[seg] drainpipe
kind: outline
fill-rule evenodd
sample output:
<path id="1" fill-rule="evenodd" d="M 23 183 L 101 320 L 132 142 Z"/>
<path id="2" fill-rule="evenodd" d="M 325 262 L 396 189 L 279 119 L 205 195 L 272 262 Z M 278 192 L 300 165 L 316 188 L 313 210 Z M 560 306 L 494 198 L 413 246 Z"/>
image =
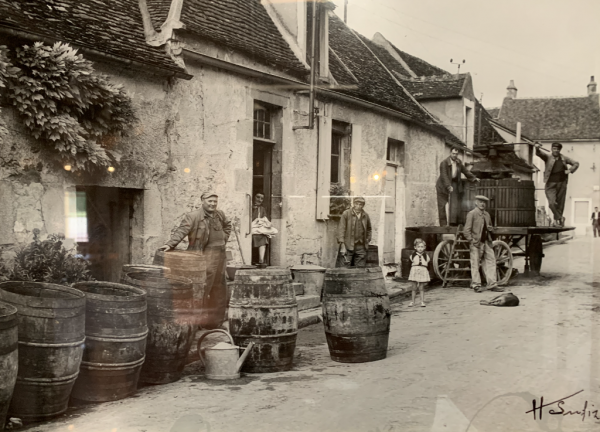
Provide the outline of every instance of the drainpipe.
<path id="1" fill-rule="evenodd" d="M 311 49 L 311 60 L 310 65 L 311 69 L 310 80 L 309 103 L 309 122 L 308 126 L 294 126 L 292 130 L 305 129 L 314 129 L 315 93 L 315 58 L 316 44 L 317 4 L 317 0 L 313 0 L 312 15 L 312 27 L 311 34 L 312 32 Z"/>

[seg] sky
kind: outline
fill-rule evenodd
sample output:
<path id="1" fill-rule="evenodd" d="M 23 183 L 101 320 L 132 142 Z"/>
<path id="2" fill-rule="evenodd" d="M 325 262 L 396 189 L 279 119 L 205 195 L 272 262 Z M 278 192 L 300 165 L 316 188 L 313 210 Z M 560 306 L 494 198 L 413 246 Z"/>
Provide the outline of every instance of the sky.
<path id="1" fill-rule="evenodd" d="M 460 72 L 469 72 L 473 79 L 475 94 L 486 108 L 499 107 L 506 94 L 506 88 L 512 79 L 518 90 L 517 97 L 585 96 L 591 75 L 600 82 L 600 0 L 348 0 L 348 25 L 370 39 L 378 31 L 399 49 L 455 74 L 459 68 L 449 60 L 461 63 Z M 335 11 L 340 17 L 344 17 L 344 0 L 333 0 L 337 7 Z"/>

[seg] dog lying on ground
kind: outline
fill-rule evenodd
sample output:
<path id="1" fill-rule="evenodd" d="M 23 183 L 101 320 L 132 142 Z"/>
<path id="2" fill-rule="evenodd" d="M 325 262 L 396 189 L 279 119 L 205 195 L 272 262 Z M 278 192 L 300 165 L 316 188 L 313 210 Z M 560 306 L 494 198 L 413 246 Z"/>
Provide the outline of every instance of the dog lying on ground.
<path id="1" fill-rule="evenodd" d="M 518 297 L 513 294 L 509 292 L 500 295 L 488 301 L 482 300 L 480 302 L 481 305 L 498 306 L 519 306 L 519 301 Z"/>

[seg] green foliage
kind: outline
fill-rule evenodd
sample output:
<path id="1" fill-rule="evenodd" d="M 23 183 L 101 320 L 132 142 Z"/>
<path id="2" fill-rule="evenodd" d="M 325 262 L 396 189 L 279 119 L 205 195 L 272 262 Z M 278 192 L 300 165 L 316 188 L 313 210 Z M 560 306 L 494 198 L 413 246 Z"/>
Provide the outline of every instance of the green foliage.
<path id="1" fill-rule="evenodd" d="M 330 214 L 335 215 L 340 215 L 347 209 L 351 207 L 351 201 L 349 197 L 350 191 L 342 186 L 335 184 L 331 186 L 330 191 L 331 198 L 330 199 Z"/>
<path id="2" fill-rule="evenodd" d="M 6 46 L 0 44 L 0 90 L 3 94 L 8 80 L 16 78 L 19 70 L 12 65 L 7 55 L 8 50 Z M 0 143 L 7 132 L 7 131 L 3 124 L 0 118 Z"/>
<path id="3" fill-rule="evenodd" d="M 121 136 L 127 132 L 136 120 L 131 100 L 122 87 L 111 83 L 107 77 L 96 73 L 91 62 L 86 60 L 67 44 L 59 43 L 49 46 L 37 42 L 30 46 L 26 45 L 17 49 L 13 61 L 18 71 L 5 79 L 8 84 L 8 95 L 14 106 L 20 114 L 24 124 L 35 138 L 58 152 L 62 163 L 71 165 L 73 170 L 80 169 L 88 169 L 94 166 L 110 166 L 121 157 L 115 148 Z"/>
<path id="4" fill-rule="evenodd" d="M 67 285 L 77 282 L 91 280 L 89 269 L 89 263 L 82 258 L 74 256 L 74 249 L 68 250 L 62 245 L 63 235 L 51 234 L 45 241 L 40 241 L 38 237 L 40 232 L 38 229 L 33 229 L 34 241 L 28 245 L 19 247 L 14 258 L 7 260 L 0 260 L 0 280 L 46 282 Z"/>

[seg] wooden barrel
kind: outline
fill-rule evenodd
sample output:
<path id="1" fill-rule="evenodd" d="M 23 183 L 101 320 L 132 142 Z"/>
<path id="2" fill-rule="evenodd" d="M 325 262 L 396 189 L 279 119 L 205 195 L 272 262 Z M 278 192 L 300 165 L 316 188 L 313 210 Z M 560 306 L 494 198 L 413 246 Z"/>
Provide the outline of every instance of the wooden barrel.
<path id="1" fill-rule="evenodd" d="M 366 261 L 366 267 L 379 267 L 379 261 L 378 246 L 376 245 L 369 245 L 367 250 Z"/>
<path id="2" fill-rule="evenodd" d="M 129 285 L 128 273 L 137 272 L 147 272 L 156 274 L 160 276 L 167 274 L 170 274 L 170 270 L 168 267 L 155 265 L 133 264 L 126 264 L 122 266 L 120 282 L 123 284 Z"/>
<path id="3" fill-rule="evenodd" d="M 491 216 L 494 226 L 519 227 L 536 226 L 535 186 L 533 181 L 527 181 L 516 179 L 503 179 L 499 180 L 483 179 L 477 184 L 477 195 L 483 195 L 490 199 L 487 209 Z"/>
<path id="4" fill-rule="evenodd" d="M 193 295 L 192 288 L 192 282 L 188 279 L 171 275 L 160 276 L 150 272 L 135 272 L 128 275 L 130 284 L 146 291 L 147 295 L 147 322 L 149 330 L 146 347 L 146 358 L 141 370 L 140 377 L 141 382 L 152 384 L 163 384 L 177 381 L 181 376 L 195 333 L 196 326 L 192 314 Z"/>
<path id="5" fill-rule="evenodd" d="M 138 288 L 121 284 L 102 282 L 82 282 L 72 286 L 86 294 L 86 322 L 85 326 L 86 342 L 79 375 L 72 390 L 72 398 L 88 402 L 104 402 L 122 399 L 136 393 L 140 371 L 145 359 L 146 341 L 148 330 L 146 316 L 146 292 Z"/>
<path id="6" fill-rule="evenodd" d="M 188 278 L 191 280 L 193 285 L 193 297 L 194 309 L 196 309 L 196 314 L 200 314 L 203 307 L 203 298 L 206 285 L 206 271 L 207 267 L 205 255 L 198 251 L 187 251 L 179 250 L 167 252 L 157 250 L 155 255 L 154 262 L 155 265 L 164 266 L 170 269 L 172 275 Z"/>
<path id="7" fill-rule="evenodd" d="M 19 360 L 17 380 L 8 414 L 28 421 L 49 419 L 66 411 L 73 385 L 78 375 L 84 347 L 85 335 L 85 295 L 77 289 L 54 284 L 30 282 L 0 282 L 0 299 L 17 307 L 19 319 L 18 331 L 19 347 Z"/>
<path id="8" fill-rule="evenodd" d="M 415 250 L 411 248 L 405 248 L 401 250 L 401 277 L 408 278 L 412 265 L 410 260 L 410 256 Z M 437 279 L 437 275 L 435 273 L 433 269 L 433 265 L 431 264 L 433 261 L 433 257 L 434 251 L 424 251 L 429 256 L 430 260 L 430 265 L 428 266 L 429 274 L 431 279 Z"/>
<path id="9" fill-rule="evenodd" d="M 251 342 L 255 343 L 243 367 L 242 371 L 262 373 L 291 370 L 298 331 L 298 308 L 293 287 L 290 282 L 292 273 L 287 269 L 276 269 L 268 268 L 257 270 L 238 270 L 229 306 L 229 324 L 230 332 L 236 344 L 244 349 Z"/>
<path id="10" fill-rule="evenodd" d="M 323 301 L 322 305 L 325 333 L 332 360 L 347 363 L 356 363 L 374 361 L 386 358 L 390 326 L 390 303 L 380 267 L 362 269 L 358 268 L 344 269 L 340 268 L 328 269 L 325 277 Z"/>
<path id="11" fill-rule="evenodd" d="M 17 309 L 13 306 L 7 303 L 0 302 L 0 431 L 4 428 L 7 413 L 13 392 L 17 377 L 18 363 L 18 332 Z"/>

